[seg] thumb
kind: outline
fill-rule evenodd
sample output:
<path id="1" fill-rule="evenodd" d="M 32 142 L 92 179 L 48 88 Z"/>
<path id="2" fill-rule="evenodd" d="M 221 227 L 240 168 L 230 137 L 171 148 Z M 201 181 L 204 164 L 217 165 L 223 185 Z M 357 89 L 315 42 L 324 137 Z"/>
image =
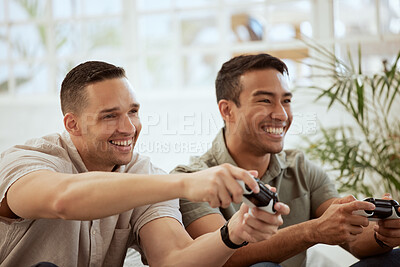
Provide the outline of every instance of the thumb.
<path id="1" fill-rule="evenodd" d="M 256 178 L 258 177 L 258 171 L 254 170 L 250 170 L 249 173 Z"/>
<path id="2" fill-rule="evenodd" d="M 392 198 L 390 193 L 385 193 L 383 197 L 381 198 L 387 200 L 391 200 Z"/>
<path id="3" fill-rule="evenodd" d="M 337 199 L 334 203 L 337 204 L 343 204 L 352 202 L 357 200 L 353 195 L 350 195 L 346 196 L 342 198 Z"/>
<path id="4" fill-rule="evenodd" d="M 242 216 L 247 213 L 248 213 L 250 208 L 249 207 L 247 204 L 243 203 L 242 204 L 240 207 L 239 211 Z"/>

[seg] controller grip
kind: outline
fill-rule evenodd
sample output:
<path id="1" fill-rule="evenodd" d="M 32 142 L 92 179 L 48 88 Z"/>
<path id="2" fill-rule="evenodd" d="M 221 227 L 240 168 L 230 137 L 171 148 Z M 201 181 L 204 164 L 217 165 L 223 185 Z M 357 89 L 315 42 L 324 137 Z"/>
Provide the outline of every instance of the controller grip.
<path id="1" fill-rule="evenodd" d="M 353 214 L 362 216 L 367 217 L 369 221 L 376 221 L 384 219 L 400 219 L 400 213 L 398 210 L 399 206 L 398 202 L 394 200 L 378 199 L 371 198 L 367 198 L 363 200 L 374 204 L 376 209 L 372 210 L 358 210 L 353 212 Z"/>
<path id="2" fill-rule="evenodd" d="M 355 210 L 357 211 L 353 211 L 352 214 L 355 215 L 360 215 L 365 217 L 369 217 L 369 216 L 373 215 L 373 212 L 369 212 L 369 213 L 364 210 Z"/>
<path id="3" fill-rule="evenodd" d="M 374 216 L 374 212 L 372 211 L 368 211 L 371 213 L 366 212 L 365 210 L 361 210 L 353 211 L 353 215 L 360 215 L 368 218 L 369 221 L 378 221 L 384 219 L 400 219 L 400 218 L 395 211 L 393 207 L 393 211 L 391 215 L 387 217 L 382 218 L 378 217 L 372 217 Z"/>
<path id="4" fill-rule="evenodd" d="M 246 185 L 243 180 L 237 180 L 238 183 L 242 188 L 244 192 L 244 194 L 249 194 L 253 193 Z"/>
<path id="5" fill-rule="evenodd" d="M 276 210 L 274 209 L 274 205 L 276 202 L 275 200 L 271 198 L 268 203 L 258 203 L 258 205 L 255 204 L 251 201 L 249 199 L 251 196 L 256 195 L 245 185 L 244 181 L 240 180 L 237 180 L 239 184 L 242 188 L 244 192 L 243 195 L 243 202 L 249 206 L 250 208 L 255 207 L 256 207 L 271 214 L 276 214 Z"/>
<path id="6" fill-rule="evenodd" d="M 270 203 L 266 206 L 257 206 L 255 205 L 244 196 L 243 198 L 243 202 L 251 208 L 253 207 L 257 207 L 257 208 L 267 212 L 271 214 L 276 214 L 276 212 L 273 207 L 274 203 L 274 201 L 272 200 L 268 202 Z"/>

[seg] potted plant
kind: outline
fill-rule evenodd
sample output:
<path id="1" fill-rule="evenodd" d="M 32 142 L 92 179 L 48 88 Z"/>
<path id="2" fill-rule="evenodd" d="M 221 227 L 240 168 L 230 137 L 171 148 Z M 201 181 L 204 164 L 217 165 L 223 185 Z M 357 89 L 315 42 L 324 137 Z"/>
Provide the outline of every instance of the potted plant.
<path id="1" fill-rule="evenodd" d="M 399 65 L 400 51 L 392 64 L 384 60 L 381 71 L 371 74 L 364 73 L 362 67 L 362 54 L 360 44 L 358 48 L 358 54 L 355 61 L 349 51 L 345 60 L 340 59 L 336 54 L 321 46 L 307 41 L 308 45 L 315 56 L 312 56 L 310 65 L 313 69 L 313 78 L 324 82 L 308 86 L 317 93 L 316 103 L 328 99 L 327 109 L 331 110 L 334 105 L 341 107 L 350 120 L 351 124 L 329 127 L 321 126 L 320 133 L 312 137 L 306 137 L 306 152 L 309 157 L 322 163 L 333 174 L 332 178 L 336 179 L 339 192 L 351 193 L 358 197 L 370 196 L 380 198 L 384 192 L 391 193 L 394 199 L 399 199 L 400 187 L 400 117 L 395 111 L 399 112 L 400 98 L 400 74 Z"/>

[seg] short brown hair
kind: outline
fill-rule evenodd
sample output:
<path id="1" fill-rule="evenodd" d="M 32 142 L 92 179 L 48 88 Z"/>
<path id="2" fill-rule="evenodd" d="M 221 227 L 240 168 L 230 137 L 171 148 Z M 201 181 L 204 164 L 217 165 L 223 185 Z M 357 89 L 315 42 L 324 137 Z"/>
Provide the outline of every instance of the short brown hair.
<path id="1" fill-rule="evenodd" d="M 251 55 L 241 55 L 233 58 L 223 64 L 218 74 L 215 82 L 217 102 L 218 102 L 222 99 L 230 100 L 234 102 L 236 106 L 240 107 L 239 97 L 242 90 L 242 86 L 240 83 L 240 76 L 248 72 L 255 70 L 271 69 L 275 69 L 284 75 L 284 74 L 288 74 L 288 69 L 285 63 L 281 60 L 268 54 L 262 53 L 263 54 Z"/>
<path id="2" fill-rule="evenodd" d="M 98 82 L 110 79 L 126 77 L 124 69 L 105 62 L 97 61 L 87 61 L 89 62 L 82 63 L 75 67 L 67 74 L 62 83 L 60 95 L 61 104 L 61 108 L 64 115 L 69 112 L 79 114 L 86 105 L 88 100 L 85 89 L 88 85 Z"/>

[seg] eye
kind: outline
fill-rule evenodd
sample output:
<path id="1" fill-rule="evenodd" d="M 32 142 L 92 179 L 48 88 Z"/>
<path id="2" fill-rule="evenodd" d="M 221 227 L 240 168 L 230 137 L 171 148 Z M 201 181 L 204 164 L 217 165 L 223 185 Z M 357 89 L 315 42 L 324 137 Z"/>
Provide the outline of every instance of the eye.
<path id="1" fill-rule="evenodd" d="M 291 99 L 286 99 L 282 102 L 287 103 L 291 103 Z"/>
<path id="2" fill-rule="evenodd" d="M 129 114 L 135 115 L 139 112 L 138 111 L 137 109 L 133 109 L 129 111 Z"/>
<path id="3" fill-rule="evenodd" d="M 266 103 L 270 103 L 272 102 L 268 99 L 264 99 L 259 101 L 260 102 Z"/>
<path id="4" fill-rule="evenodd" d="M 116 117 L 116 114 L 107 114 L 103 116 L 102 119 L 106 119 L 104 120 L 108 119 L 112 119 Z"/>

